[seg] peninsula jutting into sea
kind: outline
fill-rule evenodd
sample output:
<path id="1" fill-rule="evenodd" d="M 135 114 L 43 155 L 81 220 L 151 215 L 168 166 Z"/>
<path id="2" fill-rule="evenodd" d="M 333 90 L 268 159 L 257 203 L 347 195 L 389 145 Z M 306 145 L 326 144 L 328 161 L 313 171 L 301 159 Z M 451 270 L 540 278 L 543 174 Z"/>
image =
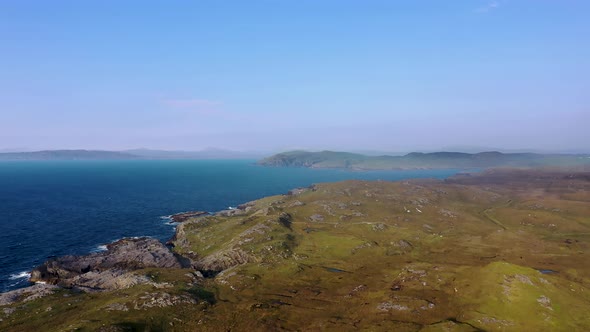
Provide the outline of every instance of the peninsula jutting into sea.
<path id="1" fill-rule="evenodd" d="M 586 165 L 590 164 L 590 154 L 546 154 L 524 153 L 503 153 L 495 151 L 477 153 L 473 154 L 457 152 L 443 152 L 421 153 L 415 152 L 400 156 L 383 155 L 379 156 L 367 156 L 353 153 L 326 151 L 319 152 L 297 151 L 291 151 L 274 155 L 259 161 L 258 165 L 269 166 L 288 166 L 318 168 L 339 168 L 355 170 L 419 169 L 479 168 L 496 167 L 520 167 L 565 166 Z"/>

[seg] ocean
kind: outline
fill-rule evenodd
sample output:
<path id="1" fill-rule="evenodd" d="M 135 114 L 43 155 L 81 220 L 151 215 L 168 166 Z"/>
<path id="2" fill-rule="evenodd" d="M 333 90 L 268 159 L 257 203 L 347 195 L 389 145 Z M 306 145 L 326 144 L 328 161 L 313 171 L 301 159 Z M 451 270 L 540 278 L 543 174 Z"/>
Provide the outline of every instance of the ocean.
<path id="1" fill-rule="evenodd" d="M 412 178 L 447 178 L 459 170 L 370 171 L 362 172 L 328 169 L 274 168 L 257 166 L 253 160 L 135 160 L 131 161 L 36 161 L 0 162 L 0 292 L 28 286 L 28 272 L 51 257 L 71 254 L 78 255 L 100 250 L 108 243 L 124 237 L 149 236 L 165 241 L 173 235 L 174 227 L 161 217 L 180 212 L 198 210 L 213 212 L 266 196 L 284 193 L 296 187 L 305 187 L 315 183 L 350 179 L 383 180 L 398 180 Z"/>

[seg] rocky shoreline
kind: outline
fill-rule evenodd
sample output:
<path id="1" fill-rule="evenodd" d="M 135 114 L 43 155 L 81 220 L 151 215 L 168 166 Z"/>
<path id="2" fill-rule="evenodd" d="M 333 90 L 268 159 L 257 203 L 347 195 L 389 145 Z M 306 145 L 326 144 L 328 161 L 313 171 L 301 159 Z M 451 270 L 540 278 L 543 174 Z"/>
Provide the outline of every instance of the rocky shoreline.
<path id="1" fill-rule="evenodd" d="M 170 219 L 170 223 L 181 223 L 186 221 L 192 218 L 211 214 L 209 212 L 201 211 L 189 211 L 187 212 L 183 212 L 170 215 L 165 217 L 166 219 Z"/>
<path id="2" fill-rule="evenodd" d="M 134 271 L 147 268 L 181 268 L 186 267 L 185 260 L 175 254 L 158 240 L 148 237 L 124 238 L 107 245 L 106 251 L 77 256 L 69 255 L 53 258 L 32 270 L 29 281 L 35 283 L 34 285 L 0 294 L 0 306 L 20 301 L 27 301 L 51 294 L 57 289 L 62 288 L 74 289 L 86 292 L 94 292 L 128 288 L 138 284 L 151 283 L 150 279 L 144 275 L 134 273 Z"/>
<path id="3" fill-rule="evenodd" d="M 123 238 L 106 245 L 106 250 L 83 255 L 69 255 L 52 258 L 32 270 L 29 279 L 34 285 L 6 292 L 0 294 L 0 305 L 7 305 L 18 302 L 25 302 L 49 295 L 61 288 L 71 289 L 86 292 L 97 292 L 128 288 L 140 284 L 148 284 L 153 283 L 149 277 L 135 271 L 148 268 L 159 268 L 194 269 L 197 276 L 210 275 L 212 265 L 217 269 L 221 267 L 215 261 L 210 264 L 197 262 L 196 257 L 182 257 L 171 250 L 177 241 L 182 242 L 183 236 L 182 227 L 177 227 L 175 233 L 171 239 L 164 244 L 158 240 L 148 237 L 137 237 Z M 171 223 L 181 224 L 191 219 L 214 215 L 226 217 L 243 214 L 249 209 L 250 203 L 239 205 L 236 209 L 218 211 L 214 214 L 202 211 L 193 211 L 183 212 L 167 216 Z"/>
<path id="4" fill-rule="evenodd" d="M 68 288 L 85 288 L 99 290 L 116 288 L 121 283 L 134 283 L 128 278 L 122 278 L 126 281 L 116 280 L 128 273 L 135 270 L 152 267 L 171 268 L 181 268 L 182 264 L 176 256 L 158 240 L 146 237 L 140 238 L 125 238 L 107 245 L 106 251 L 80 256 L 64 256 L 51 259 L 40 266 L 32 270 L 30 282 L 43 282 Z"/>

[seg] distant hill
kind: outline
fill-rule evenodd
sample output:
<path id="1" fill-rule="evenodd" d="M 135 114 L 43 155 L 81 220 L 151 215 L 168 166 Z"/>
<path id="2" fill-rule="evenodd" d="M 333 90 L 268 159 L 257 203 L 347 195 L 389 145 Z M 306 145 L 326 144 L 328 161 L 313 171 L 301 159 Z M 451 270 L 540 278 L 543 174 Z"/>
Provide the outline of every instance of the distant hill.
<path id="1" fill-rule="evenodd" d="M 81 150 L 45 150 L 47 151 L 26 152 L 22 152 L 0 153 L 0 160 L 103 160 L 126 159 L 139 159 L 139 156 L 123 152 L 105 151 Z"/>
<path id="2" fill-rule="evenodd" d="M 188 159 L 256 159 L 262 157 L 261 153 L 233 151 L 212 148 L 199 151 L 174 151 L 143 149 L 137 149 L 121 151 L 83 150 L 49 150 L 30 152 L 0 152 L 0 161 L 3 160 L 117 160 L 140 159 L 154 159 L 165 160 Z"/>
<path id="3" fill-rule="evenodd" d="M 211 148 L 198 151 L 171 151 L 163 150 L 141 149 L 126 150 L 125 152 L 144 158 L 153 159 L 254 159 L 259 158 L 263 155 L 261 154 L 246 152 L 226 150 L 222 149 Z"/>
<path id="4" fill-rule="evenodd" d="M 474 168 L 497 167 L 528 167 L 551 166 L 574 166 L 590 164 L 590 156 L 586 155 L 521 153 L 482 152 L 473 154 L 468 153 L 450 152 L 419 153 L 415 152 L 400 156 L 368 156 L 354 153 L 325 151 L 319 152 L 291 151 L 277 154 L 259 161 L 258 165 L 281 167 L 335 168 L 363 170 L 412 169 Z"/>

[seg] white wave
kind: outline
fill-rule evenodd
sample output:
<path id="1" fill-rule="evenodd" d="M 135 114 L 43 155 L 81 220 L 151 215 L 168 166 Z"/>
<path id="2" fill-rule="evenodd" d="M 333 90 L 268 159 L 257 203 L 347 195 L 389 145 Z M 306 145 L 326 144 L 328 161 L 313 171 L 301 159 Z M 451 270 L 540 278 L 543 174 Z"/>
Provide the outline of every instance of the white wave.
<path id="1" fill-rule="evenodd" d="M 162 216 L 159 218 L 165 221 L 164 224 L 170 225 L 174 225 L 175 224 L 174 220 L 173 220 L 171 215 L 167 216 Z"/>
<path id="2" fill-rule="evenodd" d="M 97 246 L 89 252 L 93 253 L 108 251 L 108 244 L 102 244 Z M 136 240 L 142 238 L 153 238 L 150 236 L 134 236 L 132 237 L 125 237 L 114 240 L 110 242 L 111 244 L 125 239 L 132 239 Z"/>
<path id="3" fill-rule="evenodd" d="M 95 248 L 91 250 L 91 253 L 94 253 L 106 251 L 108 250 L 106 244 L 101 244 L 103 245 L 99 245 L 95 247 Z"/>
<path id="4" fill-rule="evenodd" d="M 29 271 L 25 271 L 15 274 L 11 274 L 9 278 L 11 280 L 22 279 L 26 278 L 26 279 L 30 278 L 31 275 Z"/>
<path id="5" fill-rule="evenodd" d="M 129 236 L 127 237 L 118 238 L 118 239 L 112 241 L 111 243 L 115 243 L 119 241 L 127 239 L 131 239 L 136 240 L 142 238 L 152 238 L 152 236 Z"/>

